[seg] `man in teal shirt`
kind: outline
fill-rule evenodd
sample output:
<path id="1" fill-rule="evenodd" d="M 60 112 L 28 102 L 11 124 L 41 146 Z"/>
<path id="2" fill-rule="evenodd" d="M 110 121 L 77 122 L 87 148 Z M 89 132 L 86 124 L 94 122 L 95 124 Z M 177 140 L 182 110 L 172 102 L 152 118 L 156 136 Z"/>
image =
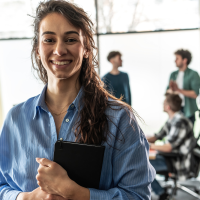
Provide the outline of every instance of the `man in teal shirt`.
<path id="1" fill-rule="evenodd" d="M 119 71 L 119 69 L 118 68 L 122 66 L 122 64 L 121 53 L 117 51 L 113 51 L 108 54 L 107 59 L 112 65 L 112 70 L 103 77 L 102 80 L 105 84 L 105 87 L 108 92 L 112 93 L 115 97 L 119 98 L 123 95 L 123 99 L 122 100 L 128 104 L 131 105 L 131 95 L 129 82 L 129 78 L 127 73 Z"/>
<path id="2" fill-rule="evenodd" d="M 182 99 L 182 110 L 186 117 L 188 117 L 192 122 L 194 125 L 195 119 L 195 113 L 198 109 L 196 103 L 196 98 L 199 93 L 200 85 L 200 79 L 199 74 L 195 71 L 187 67 L 190 63 L 192 58 L 191 53 L 187 50 L 180 49 L 175 52 L 176 59 L 175 61 L 176 65 L 178 68 L 178 70 L 171 73 L 168 88 L 168 92 L 173 92 L 179 94 L 179 95 Z"/>

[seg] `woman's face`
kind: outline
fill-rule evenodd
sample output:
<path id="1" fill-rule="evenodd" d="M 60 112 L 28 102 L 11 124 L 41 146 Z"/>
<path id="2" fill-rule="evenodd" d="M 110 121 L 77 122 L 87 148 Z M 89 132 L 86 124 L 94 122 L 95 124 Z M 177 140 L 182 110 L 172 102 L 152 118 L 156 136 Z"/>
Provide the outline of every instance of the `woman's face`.
<path id="1" fill-rule="evenodd" d="M 49 14 L 41 21 L 39 29 L 39 43 L 37 53 L 43 65 L 47 71 L 48 80 L 55 79 L 67 79 L 74 76 L 75 74 L 79 74 L 80 72 L 82 62 L 84 55 L 86 58 L 86 51 L 84 47 L 83 34 L 81 30 L 75 27 L 64 17 L 60 14 L 56 13 Z"/>

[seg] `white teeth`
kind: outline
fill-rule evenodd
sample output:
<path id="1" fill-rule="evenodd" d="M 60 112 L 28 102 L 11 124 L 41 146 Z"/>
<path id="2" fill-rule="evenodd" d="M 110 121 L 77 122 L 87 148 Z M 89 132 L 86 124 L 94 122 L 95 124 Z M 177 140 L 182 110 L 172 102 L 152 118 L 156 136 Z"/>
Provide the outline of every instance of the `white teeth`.
<path id="1" fill-rule="evenodd" d="M 71 62 L 69 61 L 64 61 L 60 62 L 56 61 L 51 61 L 54 63 L 52 64 L 61 65 L 69 64 Z"/>

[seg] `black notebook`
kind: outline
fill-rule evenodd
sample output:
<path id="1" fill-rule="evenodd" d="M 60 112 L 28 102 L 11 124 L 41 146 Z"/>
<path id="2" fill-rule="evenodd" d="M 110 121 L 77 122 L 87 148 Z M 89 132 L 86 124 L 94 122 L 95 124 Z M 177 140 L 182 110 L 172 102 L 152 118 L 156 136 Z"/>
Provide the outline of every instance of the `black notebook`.
<path id="1" fill-rule="evenodd" d="M 76 142 L 70 142 L 58 140 L 55 144 L 54 155 L 54 162 L 58 163 L 60 165 L 67 171 L 69 178 L 76 182 L 78 184 L 84 187 L 88 188 L 92 188 L 99 189 L 99 185 L 102 165 L 105 147 L 103 146 L 92 145 L 75 143 Z"/>

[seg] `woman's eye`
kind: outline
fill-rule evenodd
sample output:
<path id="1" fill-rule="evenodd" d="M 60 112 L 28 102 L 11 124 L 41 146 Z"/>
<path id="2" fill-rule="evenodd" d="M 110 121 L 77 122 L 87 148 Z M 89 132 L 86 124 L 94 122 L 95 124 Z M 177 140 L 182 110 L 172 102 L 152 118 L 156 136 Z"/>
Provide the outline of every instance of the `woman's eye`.
<path id="1" fill-rule="evenodd" d="M 52 39 L 46 39 L 43 41 L 50 43 L 54 42 L 53 41 Z"/>
<path id="2" fill-rule="evenodd" d="M 75 42 L 77 40 L 73 39 L 67 39 L 66 42 Z"/>

